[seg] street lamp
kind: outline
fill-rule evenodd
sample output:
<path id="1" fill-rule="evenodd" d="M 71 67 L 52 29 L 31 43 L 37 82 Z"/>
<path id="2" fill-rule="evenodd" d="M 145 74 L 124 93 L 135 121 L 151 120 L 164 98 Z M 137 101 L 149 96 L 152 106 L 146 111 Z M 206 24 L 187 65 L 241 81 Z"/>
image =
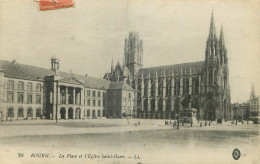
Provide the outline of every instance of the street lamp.
<path id="1" fill-rule="evenodd" d="M 56 123 L 58 123 L 58 80 L 55 80 L 56 84 Z"/>

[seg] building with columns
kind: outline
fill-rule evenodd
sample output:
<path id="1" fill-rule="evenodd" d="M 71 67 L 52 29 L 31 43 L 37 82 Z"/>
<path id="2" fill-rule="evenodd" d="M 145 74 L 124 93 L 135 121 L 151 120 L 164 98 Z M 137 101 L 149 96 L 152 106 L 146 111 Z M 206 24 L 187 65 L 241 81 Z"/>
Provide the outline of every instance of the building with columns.
<path id="1" fill-rule="evenodd" d="M 139 37 L 138 32 L 130 32 L 129 37 L 125 39 L 123 67 L 118 62 L 115 67 L 112 59 L 111 72 L 104 74 L 104 79 L 114 82 L 119 81 L 125 81 L 136 91 L 135 95 L 137 98 L 134 105 L 137 112 L 137 118 L 162 119 L 174 118 L 174 117 L 178 110 L 179 99 L 181 103 L 181 108 L 196 108 L 198 111 L 198 119 L 210 120 L 223 119 L 227 119 L 231 118 L 231 111 L 228 60 L 227 51 L 224 39 L 224 34 L 222 26 L 219 38 L 217 36 L 215 28 L 214 18 L 212 13 L 211 18 L 209 34 L 206 41 L 205 56 L 205 60 L 203 61 L 179 64 L 146 68 L 143 68 L 143 42 Z"/>
<path id="2" fill-rule="evenodd" d="M 95 118 L 106 117 L 106 113 L 105 109 L 106 103 L 106 93 L 109 88 L 110 83 L 105 80 L 76 74 L 63 72 L 59 70 L 60 66 L 60 61 L 55 56 L 51 60 L 51 69 L 47 69 L 18 63 L 15 60 L 12 62 L 0 60 L 0 115 L 1 120 L 36 119 L 43 118 L 52 119 L 72 119 Z"/>

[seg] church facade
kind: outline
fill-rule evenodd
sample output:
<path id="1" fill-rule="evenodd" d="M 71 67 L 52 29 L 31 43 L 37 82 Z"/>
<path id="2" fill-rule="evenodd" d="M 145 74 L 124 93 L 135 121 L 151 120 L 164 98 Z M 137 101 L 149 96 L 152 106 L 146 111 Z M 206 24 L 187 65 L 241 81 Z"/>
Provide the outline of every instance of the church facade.
<path id="1" fill-rule="evenodd" d="M 225 119 L 229 119 L 231 116 L 231 104 L 229 80 L 229 72 L 227 51 L 224 39 L 224 34 L 222 26 L 219 38 L 217 37 L 213 14 L 212 12 L 209 34 L 206 42 L 205 55 L 205 60 L 203 61 L 179 64 L 146 68 L 143 67 L 143 41 L 139 38 L 139 34 L 136 32 L 130 32 L 129 37 L 125 39 L 124 58 L 122 67 L 119 62 L 114 66 L 113 59 L 111 66 L 111 72 L 104 74 L 104 79 L 114 82 L 119 81 L 124 81 L 132 87 L 136 91 L 135 95 L 136 97 L 135 106 L 137 118 L 162 119 L 174 118 L 175 114 L 177 114 L 180 108 L 195 108 L 198 112 L 198 119 L 208 120 Z M 188 100 L 188 103 L 179 105 L 178 104 Z"/>

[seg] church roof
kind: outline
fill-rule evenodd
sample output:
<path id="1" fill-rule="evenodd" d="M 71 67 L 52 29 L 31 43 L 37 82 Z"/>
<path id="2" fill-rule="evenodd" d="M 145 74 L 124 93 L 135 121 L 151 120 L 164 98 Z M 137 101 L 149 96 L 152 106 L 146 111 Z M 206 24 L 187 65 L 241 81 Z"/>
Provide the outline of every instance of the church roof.
<path id="1" fill-rule="evenodd" d="M 133 91 L 132 87 L 130 86 L 125 82 L 121 82 L 123 81 L 119 82 L 111 82 L 109 88 L 110 89 L 115 90 L 119 89 Z"/>
<path id="2" fill-rule="evenodd" d="M 3 60 L 0 60 L 0 69 L 3 69 L 5 73 L 5 77 L 15 78 L 29 80 L 41 81 L 43 82 L 44 81 L 44 77 L 56 74 L 50 69 L 43 68 L 29 65 L 22 64 Z M 59 80 L 62 82 L 81 84 L 88 88 L 104 89 L 108 89 L 109 85 L 110 82 L 106 80 L 87 76 L 75 74 L 59 71 L 57 76 L 63 77 Z"/>
<path id="3" fill-rule="evenodd" d="M 165 73 L 165 76 L 172 76 L 174 73 L 174 76 L 178 76 L 182 75 L 183 76 L 193 74 L 201 74 L 201 72 L 204 66 L 204 61 L 200 61 L 198 62 L 194 62 L 178 64 L 173 65 L 159 66 L 155 67 L 143 68 L 138 71 L 138 76 L 140 79 L 143 75 L 144 78 L 148 78 L 150 72 L 150 77 L 154 77 L 153 78 L 156 76 L 159 77 L 163 77 Z"/>

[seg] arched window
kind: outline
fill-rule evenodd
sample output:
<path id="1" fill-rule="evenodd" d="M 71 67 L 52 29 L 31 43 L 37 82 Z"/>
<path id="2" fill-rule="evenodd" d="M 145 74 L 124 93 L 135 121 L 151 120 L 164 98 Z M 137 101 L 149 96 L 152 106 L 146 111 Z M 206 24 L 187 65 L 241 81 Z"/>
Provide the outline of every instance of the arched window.
<path id="1" fill-rule="evenodd" d="M 88 109 L 87 112 L 87 117 L 90 117 L 90 109 Z"/>
<path id="2" fill-rule="evenodd" d="M 36 117 L 41 117 L 41 108 L 38 108 L 36 111 Z"/>
<path id="3" fill-rule="evenodd" d="M 28 108 L 27 111 L 27 117 L 33 117 L 33 112 L 32 108 Z"/>

